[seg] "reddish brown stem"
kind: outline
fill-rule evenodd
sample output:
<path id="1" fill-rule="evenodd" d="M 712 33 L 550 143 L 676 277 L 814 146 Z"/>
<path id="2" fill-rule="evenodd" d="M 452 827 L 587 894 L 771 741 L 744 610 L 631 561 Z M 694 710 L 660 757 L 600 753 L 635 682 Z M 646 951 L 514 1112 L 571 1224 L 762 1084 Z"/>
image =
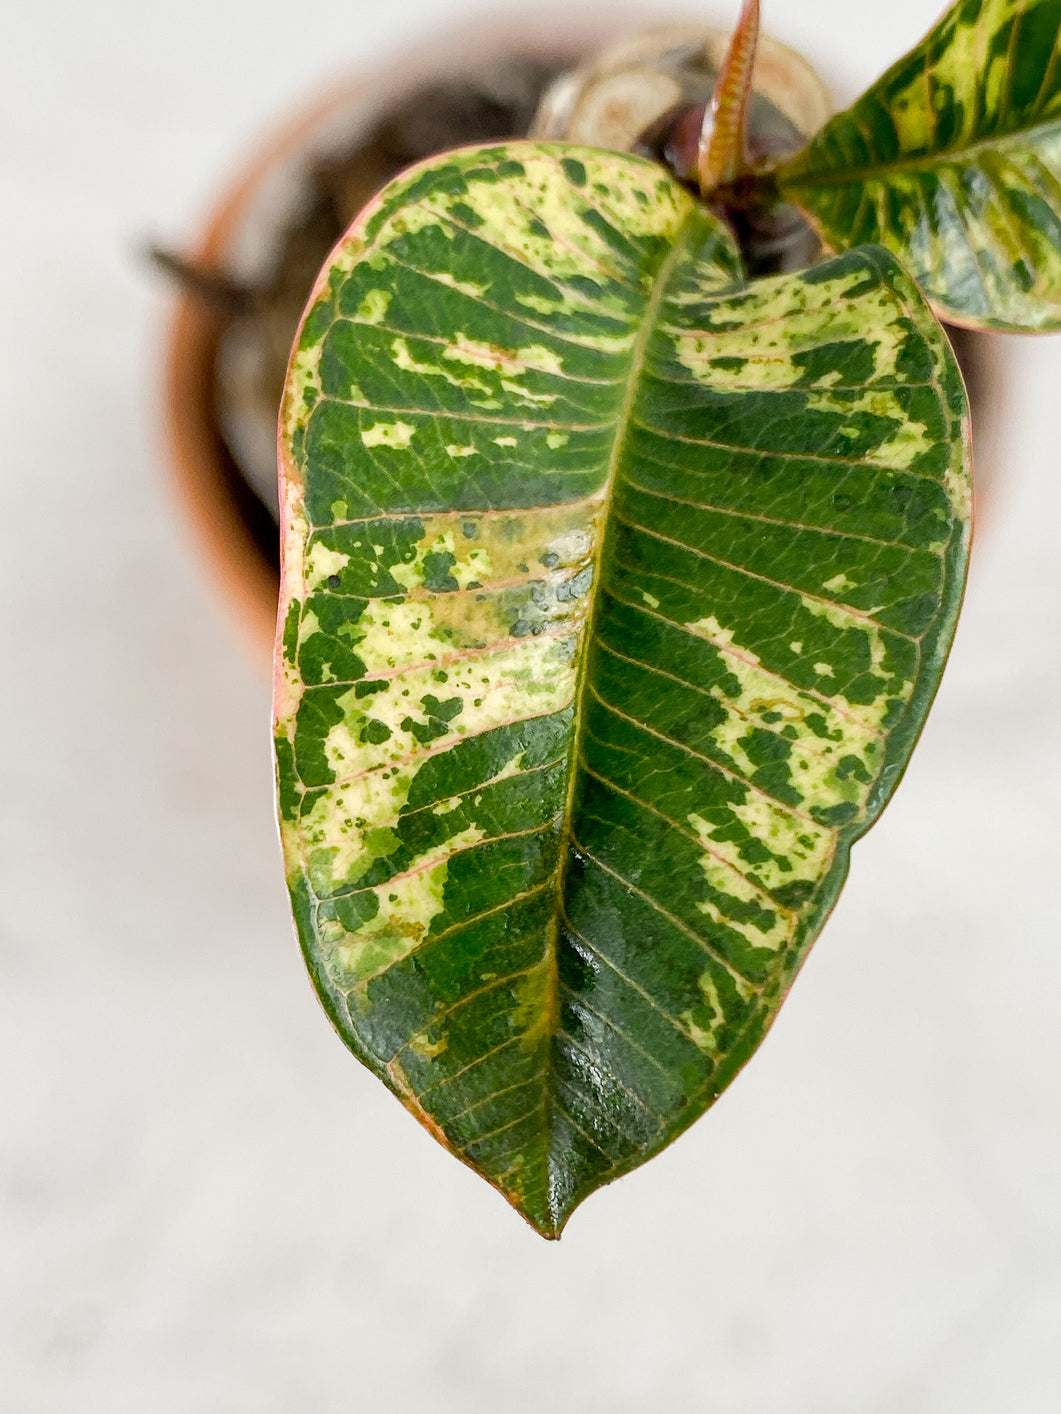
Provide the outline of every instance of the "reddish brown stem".
<path id="1" fill-rule="evenodd" d="M 759 35 L 759 0 L 744 0 L 740 16 L 718 78 L 712 103 L 706 112 L 699 145 L 698 170 L 701 193 L 705 197 L 719 186 L 733 183 L 744 171 L 744 136 Z"/>

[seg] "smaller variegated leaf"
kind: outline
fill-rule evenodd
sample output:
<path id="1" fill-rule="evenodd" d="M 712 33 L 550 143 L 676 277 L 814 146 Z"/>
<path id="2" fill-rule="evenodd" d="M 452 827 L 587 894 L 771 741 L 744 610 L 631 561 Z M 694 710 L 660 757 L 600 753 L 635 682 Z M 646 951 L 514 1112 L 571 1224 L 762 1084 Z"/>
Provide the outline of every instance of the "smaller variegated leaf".
<path id="1" fill-rule="evenodd" d="M 713 1102 L 759 1044 L 844 881 L 850 845 L 876 817 L 903 769 L 938 681 L 963 586 L 969 506 L 963 389 L 946 339 L 909 277 L 883 249 L 853 251 L 809 272 L 746 285 L 727 229 L 654 164 L 629 156 L 561 145 L 518 143 L 437 157 L 395 181 L 357 221 L 323 273 L 291 364 L 282 416 L 283 581 L 275 724 L 282 837 L 299 936 L 321 1000 L 346 1043 L 445 1146 L 489 1179 L 542 1233 L 554 1237 L 585 1195 L 655 1154 Z"/>
<path id="2" fill-rule="evenodd" d="M 1061 0 L 959 0 L 922 42 L 894 66 L 849 109 L 830 120 L 806 150 L 779 170 L 782 194 L 805 211 L 834 250 L 876 241 L 896 253 L 914 274 L 939 314 L 954 323 L 1001 330 L 1046 331 L 1061 327 Z"/>

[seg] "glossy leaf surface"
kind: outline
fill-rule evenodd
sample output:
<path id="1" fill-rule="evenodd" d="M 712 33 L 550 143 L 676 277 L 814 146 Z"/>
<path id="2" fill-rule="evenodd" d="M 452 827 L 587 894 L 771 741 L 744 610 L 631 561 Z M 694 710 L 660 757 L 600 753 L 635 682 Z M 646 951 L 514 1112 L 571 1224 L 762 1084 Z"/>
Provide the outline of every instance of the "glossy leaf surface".
<path id="1" fill-rule="evenodd" d="M 780 171 L 784 196 L 804 208 L 833 249 L 845 249 L 868 241 L 883 244 L 901 257 L 943 318 L 974 327 L 1022 331 L 1061 329 L 1061 66 L 1058 56 L 1061 0 L 959 0 L 921 44 L 885 74 L 853 107 L 832 119 L 805 151 Z"/>
<path id="2" fill-rule="evenodd" d="M 344 1040 L 439 1140 L 491 1181 L 544 1234 L 553 1236 L 585 1195 L 658 1151 L 712 1102 L 758 1045 L 843 881 L 850 844 L 873 820 L 901 772 L 939 677 L 963 583 L 969 502 L 962 388 L 947 342 L 907 276 L 884 250 L 854 251 L 808 273 L 744 285 L 726 230 L 656 166 L 635 157 L 560 146 L 519 143 L 436 158 L 393 183 L 353 227 L 320 283 L 293 359 L 282 418 L 284 569 L 276 706 L 281 827 L 300 940 L 321 998 Z"/>

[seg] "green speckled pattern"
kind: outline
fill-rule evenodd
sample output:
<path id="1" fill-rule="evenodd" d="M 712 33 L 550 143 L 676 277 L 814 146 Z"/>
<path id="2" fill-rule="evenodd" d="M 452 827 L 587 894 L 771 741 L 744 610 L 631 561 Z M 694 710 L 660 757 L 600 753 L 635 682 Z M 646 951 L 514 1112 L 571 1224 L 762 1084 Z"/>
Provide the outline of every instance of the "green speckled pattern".
<path id="1" fill-rule="evenodd" d="M 284 566 L 276 692 L 276 741 L 282 838 L 299 934 L 319 995 L 344 1040 L 439 1140 L 488 1179 L 547 1237 L 589 1192 L 656 1153 L 712 1102 L 758 1045 L 843 882 L 850 844 L 874 819 L 901 773 L 938 680 L 962 593 L 969 513 L 964 393 L 947 342 L 909 279 L 885 250 L 859 249 L 807 273 L 746 285 L 726 230 L 659 169 L 639 158 L 556 145 L 518 143 L 438 157 L 396 180 L 355 224 L 322 277 L 291 365 L 281 427 Z"/>
<path id="2" fill-rule="evenodd" d="M 913 51 L 897 63 L 850 108 L 830 121 L 806 151 L 781 170 L 782 193 L 805 210 L 834 249 L 845 249 L 866 242 L 881 243 L 903 259 L 943 318 L 970 326 L 1022 332 L 1061 329 L 1061 0 L 960 0 Z"/>

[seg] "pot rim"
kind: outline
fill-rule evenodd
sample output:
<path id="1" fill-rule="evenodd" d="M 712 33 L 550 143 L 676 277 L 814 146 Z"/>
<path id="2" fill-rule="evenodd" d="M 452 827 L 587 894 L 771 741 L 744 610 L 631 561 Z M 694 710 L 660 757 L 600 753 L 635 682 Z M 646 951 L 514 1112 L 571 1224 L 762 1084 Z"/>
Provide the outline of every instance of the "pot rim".
<path id="1" fill-rule="evenodd" d="M 171 490 L 229 619 L 252 659 L 264 668 L 272 659 L 277 628 L 278 576 L 255 535 L 253 522 L 269 515 L 242 478 L 218 431 L 214 410 L 214 364 L 226 318 L 189 293 L 177 294 L 165 341 L 162 380 L 163 431 Z M 189 258 L 197 267 L 222 273 L 238 245 L 242 225 L 270 179 L 354 109 L 367 125 L 384 102 L 439 75 L 472 74 L 491 61 L 521 53 L 529 58 L 578 58 L 637 24 L 643 27 L 664 15 L 644 3 L 634 7 L 568 12 L 551 9 L 535 14 L 532 23 L 501 17 L 492 25 L 480 18 L 457 24 L 371 75 L 349 75 L 322 85 L 320 94 L 269 129 L 216 201 Z M 990 391 L 973 425 L 977 466 L 997 467 L 1001 447 L 1002 410 L 1008 401 L 1010 378 L 1003 337 L 976 334 L 981 384 Z M 980 530 L 998 514 L 996 478 L 982 476 L 976 490 L 976 518 Z"/>

